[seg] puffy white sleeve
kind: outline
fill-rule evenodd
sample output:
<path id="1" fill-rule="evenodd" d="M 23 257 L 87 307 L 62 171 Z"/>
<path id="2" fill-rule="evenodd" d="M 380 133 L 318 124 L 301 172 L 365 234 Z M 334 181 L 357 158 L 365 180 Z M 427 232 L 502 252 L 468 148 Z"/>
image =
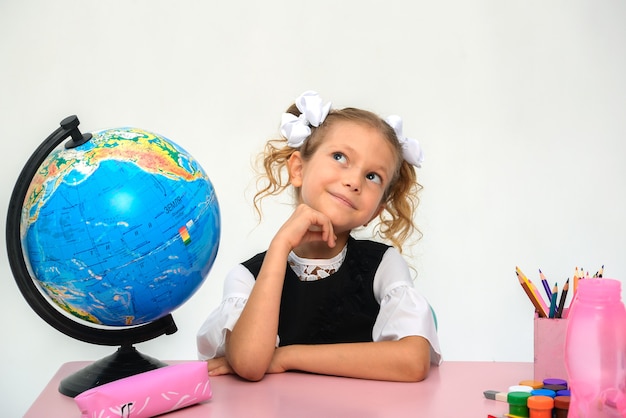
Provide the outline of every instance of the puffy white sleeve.
<path id="1" fill-rule="evenodd" d="M 227 275 L 224 284 L 223 298 L 221 304 L 210 314 L 202 325 L 197 335 L 197 339 L 198 359 L 203 360 L 220 357 L 225 356 L 225 339 L 227 331 L 231 331 L 239 318 L 254 285 L 255 281 L 254 277 L 247 268 L 240 264 L 232 269 Z"/>
<path id="2" fill-rule="evenodd" d="M 391 247 L 387 250 L 375 275 L 374 282 L 374 293 L 380 305 L 380 310 L 373 329 L 373 341 L 393 341 L 409 336 L 422 336 L 430 342 L 430 358 L 432 364 L 439 365 L 442 360 L 434 317 L 429 302 L 415 288 L 406 261 L 396 249 Z"/>

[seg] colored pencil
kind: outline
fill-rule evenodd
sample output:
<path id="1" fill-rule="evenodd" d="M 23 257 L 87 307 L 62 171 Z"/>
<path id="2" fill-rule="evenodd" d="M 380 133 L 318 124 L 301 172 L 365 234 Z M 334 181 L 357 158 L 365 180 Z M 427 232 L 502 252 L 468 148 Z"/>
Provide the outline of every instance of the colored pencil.
<path id="1" fill-rule="evenodd" d="M 519 267 L 516 267 L 516 272 L 524 281 L 535 295 L 535 299 L 536 298 L 542 302 L 544 307 L 546 307 L 545 303 L 543 299 L 530 279 L 523 273 Z"/>
<path id="2" fill-rule="evenodd" d="M 557 309 L 557 303 L 558 287 L 556 283 L 555 284 L 551 293 L 550 303 L 549 314 L 549 318 L 555 318 L 556 313 Z"/>
<path id="3" fill-rule="evenodd" d="M 523 275 L 516 271 L 517 276 L 520 284 L 524 290 L 530 300 L 533 304 L 537 313 L 538 313 L 539 317 L 547 317 L 547 314 L 543 306 L 539 302 L 536 296 L 531 289 L 529 285 L 529 281 Z"/>
<path id="4" fill-rule="evenodd" d="M 565 303 L 567 295 L 569 288 L 569 278 L 568 278 L 565 283 L 562 290 L 560 299 L 559 304 L 557 309 L 556 318 L 562 318 Z"/>
<path id="5" fill-rule="evenodd" d="M 540 268 L 539 270 L 540 278 L 544 289 L 546 293 L 548 300 L 550 300 L 552 296 L 552 292 L 550 288 L 549 284 L 545 276 L 542 272 Z"/>
<path id="6" fill-rule="evenodd" d="M 534 294 L 537 301 L 542 307 L 542 309 L 547 318 L 547 316 L 549 311 L 549 307 L 546 303 L 544 299 L 541 295 L 539 291 L 536 287 L 533 282 L 527 279 L 527 282 L 528 286 L 533 294 Z"/>
<path id="7" fill-rule="evenodd" d="M 549 310 L 549 308 L 538 290 L 532 282 L 517 266 L 516 268 L 516 272 L 522 279 L 526 284 L 530 291 L 533 295 L 533 300 L 538 303 L 542 307 L 541 311 L 544 315 L 544 317 L 547 317 Z"/>

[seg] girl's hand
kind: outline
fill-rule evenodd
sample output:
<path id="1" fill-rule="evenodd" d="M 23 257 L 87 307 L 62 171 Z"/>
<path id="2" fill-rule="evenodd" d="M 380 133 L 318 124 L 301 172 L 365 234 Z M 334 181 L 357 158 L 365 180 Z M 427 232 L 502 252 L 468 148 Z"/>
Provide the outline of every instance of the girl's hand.
<path id="1" fill-rule="evenodd" d="M 234 372 L 230 365 L 225 357 L 220 357 L 216 358 L 207 360 L 207 367 L 209 376 L 214 376 L 228 374 L 233 374 Z"/>
<path id="2" fill-rule="evenodd" d="M 283 347 L 279 347 L 275 349 L 272 359 L 268 368 L 267 373 L 282 373 L 288 370 L 287 369 L 284 364 L 284 356 L 285 352 L 288 348 L 288 346 Z"/>
<path id="3" fill-rule="evenodd" d="M 304 243 L 320 241 L 326 242 L 329 247 L 333 248 L 336 244 L 337 237 L 334 233 L 332 224 L 330 220 L 327 216 L 305 204 L 300 204 L 285 223 L 281 227 L 274 238 L 273 243 L 278 242 L 285 242 L 289 248 L 289 251 Z"/>
<path id="4" fill-rule="evenodd" d="M 235 374 L 233 370 L 225 357 L 217 357 L 217 358 L 206 360 L 208 372 L 209 376 L 214 376 L 230 374 Z M 283 352 L 285 347 L 275 349 L 273 358 L 267 371 L 267 373 L 282 373 L 287 371 L 281 363 L 282 359 L 281 353 Z"/>

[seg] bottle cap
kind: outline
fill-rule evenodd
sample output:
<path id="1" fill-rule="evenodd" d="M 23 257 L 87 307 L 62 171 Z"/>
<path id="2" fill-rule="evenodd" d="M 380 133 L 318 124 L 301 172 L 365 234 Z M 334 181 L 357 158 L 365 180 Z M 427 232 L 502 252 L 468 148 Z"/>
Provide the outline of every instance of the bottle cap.
<path id="1" fill-rule="evenodd" d="M 562 396 L 571 396 L 571 391 L 568 389 L 564 389 L 566 390 L 560 390 L 556 392 L 556 395 L 557 397 Z"/>
<path id="2" fill-rule="evenodd" d="M 568 410 L 569 409 L 570 401 L 570 396 L 558 396 L 554 398 L 554 407 L 558 409 Z"/>
<path id="3" fill-rule="evenodd" d="M 528 398 L 532 395 L 528 392 L 509 392 L 507 396 L 507 402 L 511 405 L 512 405 L 521 406 L 519 405 L 527 406 L 527 402 Z"/>
<path id="4" fill-rule="evenodd" d="M 529 393 L 534 389 L 530 386 L 522 385 L 513 385 L 515 386 L 511 386 L 508 388 L 508 392 L 529 392 Z"/>
<path id="5" fill-rule="evenodd" d="M 544 384 L 542 381 L 532 380 L 524 380 L 519 382 L 519 385 L 525 386 L 529 386 L 533 388 L 534 389 L 538 389 L 543 388 Z"/>
<path id="6" fill-rule="evenodd" d="M 552 410 L 554 406 L 554 401 L 552 397 L 546 396 L 536 395 L 538 396 L 530 396 L 527 400 L 527 406 L 532 409 L 547 410 Z"/>
<path id="7" fill-rule="evenodd" d="M 590 279 L 588 280 L 580 280 L 578 284 L 578 289 L 577 296 L 580 300 L 601 302 L 614 301 L 619 301 L 621 298 L 621 282 L 614 279 L 603 279 L 601 280 Z"/>
<path id="8" fill-rule="evenodd" d="M 533 390 L 532 390 L 531 394 L 535 396 L 548 396 L 552 398 L 553 398 L 556 396 L 556 392 L 552 390 L 548 389 L 535 389 Z"/>
<path id="9" fill-rule="evenodd" d="M 567 385 L 568 385 L 566 380 L 558 378 L 547 378 L 543 380 L 543 384 L 544 386 L 549 385 L 562 385 L 566 387 L 563 389 L 567 389 Z"/>

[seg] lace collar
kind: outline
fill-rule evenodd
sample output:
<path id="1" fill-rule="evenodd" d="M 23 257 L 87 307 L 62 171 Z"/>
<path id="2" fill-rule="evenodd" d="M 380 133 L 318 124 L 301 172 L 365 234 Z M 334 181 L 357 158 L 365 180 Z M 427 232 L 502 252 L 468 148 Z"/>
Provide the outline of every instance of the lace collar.
<path id="1" fill-rule="evenodd" d="M 301 281 L 315 281 L 328 277 L 337 271 L 341 266 L 345 258 L 347 251 L 347 243 L 340 253 L 329 259 L 312 259 L 302 258 L 298 256 L 292 251 L 288 257 L 288 263 L 289 265 Z"/>

